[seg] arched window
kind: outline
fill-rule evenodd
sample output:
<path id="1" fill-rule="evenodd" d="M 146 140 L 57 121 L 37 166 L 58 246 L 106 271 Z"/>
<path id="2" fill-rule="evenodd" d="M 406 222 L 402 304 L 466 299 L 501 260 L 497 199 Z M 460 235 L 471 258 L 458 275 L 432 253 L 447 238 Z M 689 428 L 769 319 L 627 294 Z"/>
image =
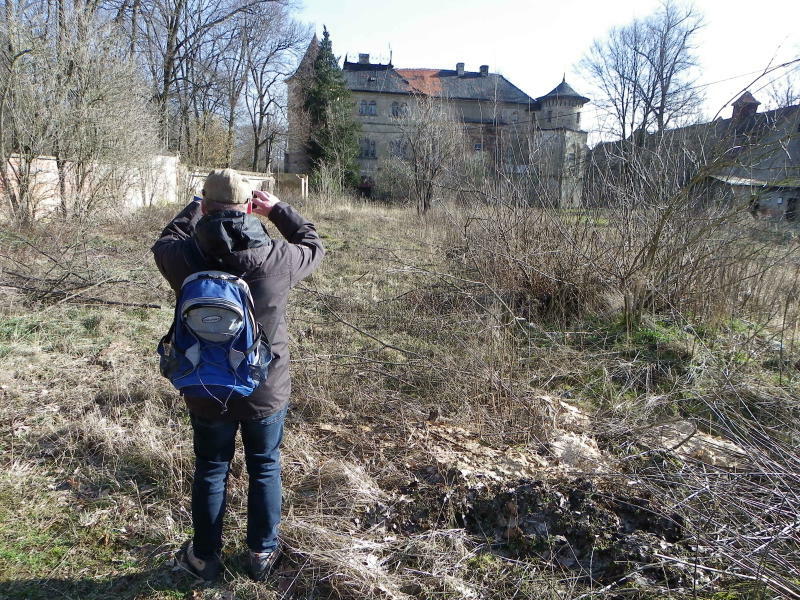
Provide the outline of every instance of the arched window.
<path id="1" fill-rule="evenodd" d="M 391 113 L 393 117 L 399 117 L 400 115 L 400 104 L 397 102 L 393 102 L 391 106 Z"/>
<path id="2" fill-rule="evenodd" d="M 371 101 L 369 104 L 369 110 L 368 114 L 371 116 L 376 116 L 377 114 L 377 106 L 375 101 Z"/>
<path id="3" fill-rule="evenodd" d="M 360 103 L 359 111 L 359 115 L 367 115 L 369 110 L 368 106 L 369 106 L 366 100 L 362 100 Z"/>

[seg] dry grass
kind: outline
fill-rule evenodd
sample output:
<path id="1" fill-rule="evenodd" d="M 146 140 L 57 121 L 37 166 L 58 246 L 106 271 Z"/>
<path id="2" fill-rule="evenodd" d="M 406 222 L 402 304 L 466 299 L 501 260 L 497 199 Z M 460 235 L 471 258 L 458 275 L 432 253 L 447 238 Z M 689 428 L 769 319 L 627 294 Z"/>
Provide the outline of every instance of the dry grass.
<path id="1" fill-rule="evenodd" d="M 150 261 L 147 248 L 176 207 L 150 209 L 85 231 L 52 225 L 27 233 L 4 230 L 0 239 L 3 304 L 0 328 L 3 472 L 0 478 L 0 598 L 425 598 L 585 598 L 619 592 L 638 597 L 759 597 L 796 591 L 800 561 L 796 555 L 798 377 L 796 373 L 796 266 L 786 256 L 793 242 L 738 221 L 737 237 L 756 236 L 757 244 L 716 243 L 675 248 L 690 224 L 675 225 L 673 238 L 636 277 L 620 278 L 632 264 L 618 244 L 652 230 L 650 221 L 622 234 L 607 215 L 438 208 L 421 220 L 410 210 L 354 201 L 327 201 L 301 207 L 319 225 L 329 252 L 323 267 L 293 294 L 289 312 L 295 389 L 284 454 L 286 561 L 268 585 L 253 585 L 242 573 L 247 476 L 239 453 L 231 470 L 225 582 L 204 589 L 167 566 L 171 553 L 189 533 L 188 496 L 192 461 L 188 420 L 179 400 L 157 373 L 154 346 L 171 318 L 171 294 Z M 685 560 L 704 576 L 672 575 L 660 583 L 638 562 L 613 577 L 566 559 L 566 554 L 616 552 L 626 543 L 663 533 L 620 532 L 623 512 L 606 509 L 634 493 L 647 498 L 654 522 L 681 517 L 684 536 L 655 560 L 665 574 Z M 648 446 L 647 430 L 666 420 L 687 420 L 748 450 L 751 471 L 732 471 Z M 559 490 L 538 513 L 505 504 L 494 507 L 505 525 L 501 534 L 481 535 L 475 509 L 526 482 L 537 464 Z M 613 469 L 593 474 L 559 463 L 552 443 L 561 428 L 594 438 Z M 597 522 L 585 523 L 569 507 L 573 491 L 597 499 Z M 526 530 L 540 512 L 566 532 L 538 537 Z M 494 461 L 508 474 L 503 482 L 473 471 Z M 566 426 L 560 403 L 568 401 L 581 418 Z M 597 532 L 599 538 L 582 542 L 569 531 Z M 575 478 L 592 478 L 595 491 L 585 492 Z M 499 463 L 510 457 L 528 468 L 523 472 Z M 682 265 L 691 267 L 686 275 L 669 274 Z"/>

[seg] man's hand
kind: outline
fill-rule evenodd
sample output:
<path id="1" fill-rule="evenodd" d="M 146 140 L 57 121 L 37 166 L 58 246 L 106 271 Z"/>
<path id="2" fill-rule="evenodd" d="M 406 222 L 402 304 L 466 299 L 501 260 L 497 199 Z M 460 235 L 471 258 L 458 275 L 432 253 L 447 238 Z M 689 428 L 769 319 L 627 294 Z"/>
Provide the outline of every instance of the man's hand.
<path id="1" fill-rule="evenodd" d="M 266 191 L 254 190 L 252 200 L 252 211 L 253 213 L 267 217 L 274 206 L 278 204 L 281 200 L 276 196 Z"/>

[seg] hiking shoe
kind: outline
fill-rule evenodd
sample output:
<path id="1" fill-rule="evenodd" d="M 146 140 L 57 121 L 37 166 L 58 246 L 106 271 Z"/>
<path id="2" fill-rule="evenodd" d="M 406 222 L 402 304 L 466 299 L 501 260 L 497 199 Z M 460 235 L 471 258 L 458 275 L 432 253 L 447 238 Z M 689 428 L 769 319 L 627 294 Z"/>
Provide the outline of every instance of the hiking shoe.
<path id="1" fill-rule="evenodd" d="M 280 552 L 277 546 L 273 551 L 260 553 L 249 551 L 248 562 L 248 572 L 252 580 L 259 582 L 265 580 L 275 566 L 280 556 Z"/>
<path id="2" fill-rule="evenodd" d="M 218 555 L 206 560 L 198 557 L 194 554 L 193 543 L 190 539 L 182 547 L 178 552 L 176 556 L 177 563 L 184 569 L 196 577 L 208 582 L 216 580 L 219 576 L 222 570 L 222 563 Z"/>

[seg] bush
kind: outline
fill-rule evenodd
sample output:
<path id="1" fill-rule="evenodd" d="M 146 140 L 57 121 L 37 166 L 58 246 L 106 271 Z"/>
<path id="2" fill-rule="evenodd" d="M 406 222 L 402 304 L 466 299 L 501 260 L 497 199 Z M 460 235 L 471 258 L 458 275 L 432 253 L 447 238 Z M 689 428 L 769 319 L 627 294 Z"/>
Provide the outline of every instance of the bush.
<path id="1" fill-rule="evenodd" d="M 677 199 L 674 205 L 663 208 L 568 210 L 497 205 L 487 205 L 450 212 L 454 227 L 448 228 L 444 246 L 466 276 L 480 281 L 503 301 L 510 317 L 542 318 L 565 326 L 587 316 L 622 311 L 629 326 L 637 324 L 644 313 L 678 314 L 690 319 L 721 321 L 742 315 L 761 316 L 781 313 L 786 299 L 796 293 L 793 270 L 787 266 L 787 258 L 795 246 L 781 247 L 771 243 L 766 235 L 761 241 L 754 240 L 750 232 L 766 225 L 755 223 L 745 212 L 732 209 L 690 210 Z"/>

